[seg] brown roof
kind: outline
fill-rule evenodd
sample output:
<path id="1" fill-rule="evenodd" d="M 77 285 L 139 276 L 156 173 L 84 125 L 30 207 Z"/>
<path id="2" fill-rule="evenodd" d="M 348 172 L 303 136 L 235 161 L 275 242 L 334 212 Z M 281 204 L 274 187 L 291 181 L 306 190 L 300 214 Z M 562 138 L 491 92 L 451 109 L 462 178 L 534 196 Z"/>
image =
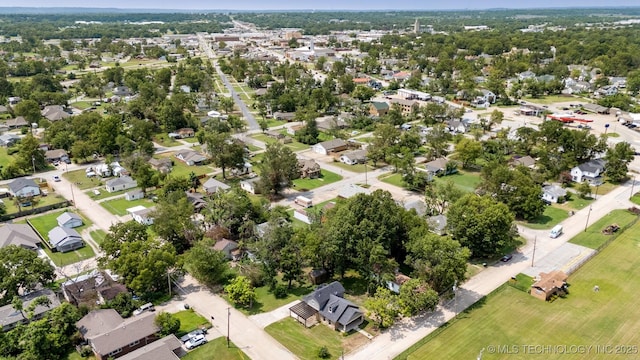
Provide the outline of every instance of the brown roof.
<path id="1" fill-rule="evenodd" d="M 217 243 L 213 246 L 214 250 L 222 251 L 229 246 L 231 246 L 233 250 L 234 249 L 238 247 L 238 243 L 234 241 L 226 239 L 222 239 L 222 240 L 215 242 Z"/>
<path id="2" fill-rule="evenodd" d="M 320 171 L 321 169 L 319 164 L 314 160 L 312 160 L 298 159 L 298 166 L 302 172 L 311 172 Z"/>
<path id="3" fill-rule="evenodd" d="M 64 156 L 68 156 L 66 150 L 62 149 L 53 149 L 55 150 L 50 150 L 46 151 L 45 156 L 46 159 L 56 159 L 60 158 Z"/>
<path id="4" fill-rule="evenodd" d="M 124 321 L 122 317 L 113 309 L 102 309 L 100 310 L 94 310 L 90 312 L 77 322 L 76 326 L 81 334 L 85 339 L 93 337 L 106 332 L 116 327 Z"/>
<path id="5" fill-rule="evenodd" d="M 7 120 L 5 123 L 7 126 L 12 127 L 24 126 L 28 126 L 29 124 L 25 119 L 25 118 L 21 116 L 15 117 L 17 118 Z"/>
<path id="6" fill-rule="evenodd" d="M 546 292 L 549 292 L 561 287 L 565 284 L 568 277 L 564 272 L 557 270 L 548 273 L 540 272 L 540 279 L 531 286 Z"/>
<path id="7" fill-rule="evenodd" d="M 98 354 L 105 355 L 128 344 L 155 334 L 159 329 L 155 324 L 155 313 L 149 312 L 124 320 L 120 316 L 115 310 L 110 309 L 113 313 L 106 313 L 107 310 L 96 310 L 105 312 L 91 318 L 86 319 L 93 311 L 83 318 L 76 324 L 82 333 L 84 326 L 85 333 L 84 338 L 90 341 L 93 348 Z M 94 336 L 88 336 L 85 334 L 91 334 Z"/>

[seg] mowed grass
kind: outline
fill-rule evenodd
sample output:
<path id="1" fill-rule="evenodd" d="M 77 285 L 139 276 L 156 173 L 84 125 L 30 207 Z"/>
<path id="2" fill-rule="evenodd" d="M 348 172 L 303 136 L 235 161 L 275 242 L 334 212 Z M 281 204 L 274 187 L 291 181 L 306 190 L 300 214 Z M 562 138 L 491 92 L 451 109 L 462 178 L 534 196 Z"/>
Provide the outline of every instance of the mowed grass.
<path id="1" fill-rule="evenodd" d="M 269 286 L 263 286 L 255 288 L 256 296 L 256 300 L 251 308 L 237 307 L 235 308 L 247 315 L 253 315 L 268 312 L 274 310 L 295 300 L 299 300 L 303 296 L 312 292 L 314 288 L 310 285 L 305 283 L 306 284 L 300 286 L 294 282 L 284 298 L 276 298 L 273 293 L 274 292 L 269 291 Z M 222 295 L 229 303 L 233 303 L 226 295 Z M 280 284 L 287 285 L 284 283 L 280 282 Z"/>
<path id="2" fill-rule="evenodd" d="M 172 153 L 165 153 L 154 156 L 156 158 L 168 158 L 172 160 L 173 164 L 170 174 L 175 177 L 189 177 L 192 172 L 197 176 L 206 174 L 210 173 L 214 171 L 213 167 L 209 165 L 196 165 L 190 166 L 186 164 L 174 156 L 175 153 L 171 152 Z"/>
<path id="3" fill-rule="evenodd" d="M 314 179 L 299 179 L 293 180 L 293 185 L 297 191 L 306 191 L 310 190 L 342 180 L 342 176 L 326 170 L 322 169 L 321 172 L 321 177 Z"/>
<path id="4" fill-rule="evenodd" d="M 299 142 L 294 139 L 293 138 L 292 142 L 285 144 L 284 145 L 288 147 L 294 152 L 295 152 L 308 149 L 310 146 Z M 258 134 L 252 135 L 251 137 L 266 144 L 269 144 L 277 142 L 278 140 L 266 135 L 267 134 L 260 133 Z"/>
<path id="5" fill-rule="evenodd" d="M 451 181 L 460 189 L 465 192 L 474 192 L 480 183 L 481 182 L 480 173 L 478 172 L 472 172 L 460 170 L 456 173 L 440 177 L 434 177 L 435 182 L 446 182 Z"/>
<path id="6" fill-rule="evenodd" d="M 339 332 L 328 326 L 323 324 L 318 324 L 310 328 L 304 328 L 306 326 L 289 317 L 272 324 L 266 327 L 265 331 L 302 360 L 314 360 L 318 359 L 317 354 L 321 347 L 326 346 L 329 351 L 330 355 L 329 359 L 339 359 L 343 351 L 348 353 L 369 341 L 364 335 L 356 332 L 350 333 L 345 336 Z"/>
<path id="7" fill-rule="evenodd" d="M 13 161 L 14 157 L 12 155 L 8 155 L 6 147 L 0 147 L 0 164 L 8 165 L 9 164 Z"/>
<path id="8" fill-rule="evenodd" d="M 568 279 L 570 294 L 565 298 L 560 298 L 551 303 L 541 301 L 510 286 L 504 285 L 485 298 L 473 309 L 462 313 L 457 319 L 450 322 L 425 338 L 395 359 L 475 359 L 484 347 L 482 359 L 566 359 L 607 359 L 616 358 L 611 354 L 593 352 L 572 356 L 566 354 L 546 352 L 537 356 L 520 352 L 520 355 L 491 353 L 487 350 L 500 345 L 513 346 L 532 345 L 637 345 L 640 341 L 640 309 L 637 305 L 637 290 L 640 285 L 640 279 L 637 275 L 637 270 L 640 266 L 640 225 L 634 225 L 587 263 Z M 599 292 L 592 291 L 595 285 L 599 285 Z M 636 358 L 637 354 L 630 357 L 624 355 L 619 358 Z"/>
<path id="9" fill-rule="evenodd" d="M 153 206 L 153 202 L 148 199 L 141 199 L 129 201 L 123 197 L 121 198 L 115 199 L 102 202 L 99 204 L 103 207 L 108 211 L 115 215 L 122 216 L 127 215 L 126 209 L 134 207 L 140 205 L 144 206 L 148 208 Z"/>
<path id="10" fill-rule="evenodd" d="M 400 173 L 392 173 L 390 174 L 384 174 L 379 176 L 378 179 L 384 182 L 398 187 L 403 188 L 405 184 Z"/>
<path id="11" fill-rule="evenodd" d="M 627 226 L 637 219 L 637 215 L 635 215 L 626 210 L 614 210 L 594 223 L 589 225 L 586 232 L 582 232 L 570 240 L 570 242 L 575 244 L 580 245 L 594 249 L 598 249 L 603 244 L 610 239 L 612 235 L 606 235 L 602 234 L 602 230 L 608 226 L 614 224 L 616 224 L 623 228 Z"/>
<path id="12" fill-rule="evenodd" d="M 85 190 L 101 186 L 105 183 L 99 177 L 94 177 L 88 178 L 84 169 L 73 171 L 63 173 L 63 177 L 80 188 L 80 190 Z"/>
<path id="13" fill-rule="evenodd" d="M 239 348 L 234 344 L 230 342 L 230 347 L 227 347 L 227 342 L 225 337 L 219 337 L 189 352 L 185 356 L 180 359 L 185 360 L 209 360 L 214 358 L 228 360 L 249 360 L 250 358 Z"/>
<path id="14" fill-rule="evenodd" d="M 567 218 L 568 218 L 568 210 L 562 209 L 553 205 L 547 205 L 542 215 L 534 220 L 529 222 L 522 222 L 523 225 L 532 229 L 549 229 L 556 225 Z"/>
<path id="15" fill-rule="evenodd" d="M 211 328 L 211 323 L 207 319 L 196 313 L 193 309 L 190 309 L 171 314 L 180 321 L 180 328 L 177 334 L 178 338 L 179 337 L 192 331 L 201 328 Z"/>

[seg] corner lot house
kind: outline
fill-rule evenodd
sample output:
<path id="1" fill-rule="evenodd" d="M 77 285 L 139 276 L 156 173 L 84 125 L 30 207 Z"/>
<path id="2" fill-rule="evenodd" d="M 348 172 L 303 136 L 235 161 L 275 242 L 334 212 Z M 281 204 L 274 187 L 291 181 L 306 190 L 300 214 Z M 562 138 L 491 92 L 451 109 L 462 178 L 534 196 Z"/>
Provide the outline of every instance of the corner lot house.
<path id="1" fill-rule="evenodd" d="M 207 194 L 211 194 L 215 193 L 219 191 L 224 191 L 230 189 L 230 186 L 222 182 L 217 180 L 214 178 L 209 178 L 203 185 L 203 187 Z"/>
<path id="2" fill-rule="evenodd" d="M 240 184 L 241 189 L 242 189 L 252 194 L 259 194 L 260 192 L 258 185 L 260 180 L 259 176 L 254 178 L 250 179 L 241 181 Z"/>
<path id="3" fill-rule="evenodd" d="M 314 160 L 310 160 L 298 159 L 298 166 L 300 173 L 300 178 L 306 178 L 313 179 L 321 177 L 321 168 L 319 164 Z"/>
<path id="4" fill-rule="evenodd" d="M 22 197 L 36 196 L 41 194 L 40 189 L 33 179 L 25 178 L 19 178 L 9 183 L 9 188 L 12 195 Z"/>
<path id="5" fill-rule="evenodd" d="M 595 159 L 579 165 L 575 167 L 571 171 L 571 176 L 573 181 L 581 183 L 581 182 L 586 181 L 592 185 L 600 185 L 603 183 L 603 179 L 602 174 L 604 173 L 605 163 L 605 159 Z"/>
<path id="6" fill-rule="evenodd" d="M 58 161 L 67 162 L 65 163 L 70 163 L 70 160 L 67 152 L 63 149 L 56 149 L 54 150 L 49 150 L 45 152 L 45 158 L 48 162 L 52 163 Z"/>
<path id="7" fill-rule="evenodd" d="M 186 355 L 186 351 L 182 347 L 182 343 L 175 335 L 171 334 L 121 357 L 120 360 L 177 360 Z"/>
<path id="8" fill-rule="evenodd" d="M 65 227 L 57 226 L 48 233 L 49 242 L 52 248 L 54 248 L 60 252 L 66 252 L 74 250 L 82 247 L 85 245 L 83 240 L 79 233 L 74 229 Z"/>
<path id="9" fill-rule="evenodd" d="M 554 185 L 547 185 L 543 186 L 542 200 L 549 203 L 558 203 L 563 201 L 567 194 L 567 191 L 561 187 L 557 185 L 553 184 Z"/>
<path id="10" fill-rule="evenodd" d="M 112 179 L 107 181 L 105 185 L 106 190 L 111 193 L 125 190 L 137 187 L 137 181 L 128 176 L 123 176 L 118 178 Z"/>
<path id="11" fill-rule="evenodd" d="M 203 164 L 207 159 L 204 155 L 191 150 L 182 150 L 175 153 L 175 157 L 177 158 L 186 164 L 190 166 L 199 165 Z"/>
<path id="12" fill-rule="evenodd" d="M 346 150 L 348 146 L 347 142 L 341 139 L 333 139 L 328 141 L 327 141 L 316 144 L 312 147 L 313 151 L 320 154 L 325 155 Z"/>
<path id="13" fill-rule="evenodd" d="M 141 205 L 126 209 L 126 211 L 132 215 L 133 220 L 143 225 L 152 225 L 154 220 L 151 214 L 155 209 L 155 207 L 147 208 Z"/>
<path id="14" fill-rule="evenodd" d="M 46 296 L 52 304 L 49 306 L 36 306 L 32 319 L 35 320 L 42 318 L 47 312 L 54 309 L 60 305 L 58 298 L 54 292 L 46 288 L 41 290 L 33 292 L 28 295 L 21 297 L 20 299 L 23 303 L 23 307 L 24 309 L 28 308 L 32 301 L 38 297 L 42 296 Z M 0 325 L 2 331 L 7 331 L 12 329 L 20 323 L 26 323 L 27 320 L 22 316 L 21 312 L 13 308 L 14 307 L 10 304 L 0 307 Z"/>
<path id="15" fill-rule="evenodd" d="M 84 340 L 91 346 L 95 356 L 98 360 L 106 360 L 110 358 L 116 359 L 154 342 L 158 339 L 157 333 L 159 329 L 154 322 L 156 313 L 148 312 L 124 320 L 114 309 L 105 309 L 103 310 L 94 310 L 90 312 L 75 324 Z"/>
<path id="16" fill-rule="evenodd" d="M 564 272 L 557 270 L 548 273 L 540 272 L 539 279 L 532 286 L 530 293 L 532 296 L 544 301 L 549 300 L 552 296 L 562 294 L 566 292 L 567 285 L 566 281 L 568 277 Z"/>
<path id="17" fill-rule="evenodd" d="M 356 150 L 352 151 L 346 152 L 340 156 L 340 161 L 346 164 L 350 165 L 361 164 L 365 163 L 367 154 L 367 150 Z"/>
<path id="18" fill-rule="evenodd" d="M 314 292 L 304 297 L 303 301 L 290 308 L 290 313 L 293 318 L 308 326 L 316 321 L 320 321 L 342 332 L 348 332 L 359 327 L 362 323 L 364 319 L 364 315 L 358 306 L 343 298 L 345 290 L 340 282 L 335 281 L 329 284 L 320 285 Z"/>
<path id="19" fill-rule="evenodd" d="M 73 228 L 78 227 L 83 225 L 83 221 L 80 216 L 74 213 L 68 212 L 66 212 L 57 217 L 57 222 L 60 227 Z"/>
<path id="20" fill-rule="evenodd" d="M 29 225 L 23 224 L 6 224 L 0 227 L 0 248 L 11 245 L 15 245 L 32 250 L 37 250 L 41 240 L 34 230 Z"/>

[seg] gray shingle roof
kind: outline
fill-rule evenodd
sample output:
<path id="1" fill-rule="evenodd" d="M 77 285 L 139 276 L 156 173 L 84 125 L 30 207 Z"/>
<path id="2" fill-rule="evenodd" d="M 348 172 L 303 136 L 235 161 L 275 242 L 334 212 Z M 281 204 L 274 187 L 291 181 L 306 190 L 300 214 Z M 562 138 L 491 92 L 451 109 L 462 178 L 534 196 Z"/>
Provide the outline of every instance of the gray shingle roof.
<path id="1" fill-rule="evenodd" d="M 33 179 L 27 178 L 19 178 L 9 183 L 9 187 L 13 193 L 15 193 L 28 186 L 38 187 L 38 186 Z"/>
<path id="2" fill-rule="evenodd" d="M 0 248 L 11 245 L 15 245 L 30 249 L 37 249 L 40 239 L 33 229 L 29 226 L 25 224 L 6 224 L 0 228 Z"/>

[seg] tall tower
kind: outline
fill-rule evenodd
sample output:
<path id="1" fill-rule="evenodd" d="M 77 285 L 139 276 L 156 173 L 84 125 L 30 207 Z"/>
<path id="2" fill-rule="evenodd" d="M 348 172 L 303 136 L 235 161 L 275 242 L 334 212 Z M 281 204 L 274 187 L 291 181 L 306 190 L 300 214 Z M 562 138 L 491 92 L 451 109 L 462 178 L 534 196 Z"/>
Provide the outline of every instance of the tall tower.
<path id="1" fill-rule="evenodd" d="M 418 19 L 416 18 L 414 25 L 414 30 L 412 31 L 416 34 L 419 34 L 420 32 L 420 24 Z"/>

